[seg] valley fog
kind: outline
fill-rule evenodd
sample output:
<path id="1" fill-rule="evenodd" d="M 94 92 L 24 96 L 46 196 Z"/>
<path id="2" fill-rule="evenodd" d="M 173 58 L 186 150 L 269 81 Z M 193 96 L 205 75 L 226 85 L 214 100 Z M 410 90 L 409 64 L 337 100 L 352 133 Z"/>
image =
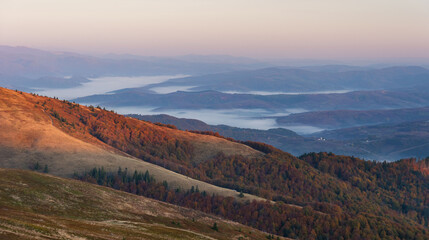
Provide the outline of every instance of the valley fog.
<path id="1" fill-rule="evenodd" d="M 198 109 L 194 110 L 184 109 L 157 109 L 156 107 L 138 106 L 128 106 L 126 107 L 117 107 L 109 108 L 121 114 L 139 114 L 143 115 L 166 114 L 180 118 L 197 119 L 212 125 L 226 125 L 234 127 L 264 130 L 281 127 L 289 129 L 301 134 L 309 134 L 324 130 L 311 126 L 286 126 L 278 125 L 274 117 L 285 116 L 294 113 L 306 112 L 306 109 L 285 109 L 282 111 L 271 111 L 263 109 L 223 109 L 219 110 L 207 109 Z M 186 75 L 162 75 L 158 76 L 119 77 L 111 77 L 89 78 L 90 82 L 81 84 L 80 86 L 71 88 L 41 89 L 35 92 L 37 94 L 67 100 L 97 94 L 104 94 L 126 88 L 130 88 L 143 87 L 152 84 L 165 82 L 170 79 L 186 77 Z M 148 89 L 158 94 L 165 94 L 180 91 L 187 91 L 193 87 L 175 86 L 169 86 L 167 87 L 157 87 Z M 250 94 L 261 95 L 269 95 L 271 92 L 253 92 Z M 82 103 L 86 105 L 99 105 L 96 103 Z M 289 93 L 292 94 L 302 94 L 300 93 Z M 273 92 L 270 94 L 277 94 Z"/>
<path id="2" fill-rule="evenodd" d="M 282 94 L 289 95 L 295 95 L 314 94 L 325 94 L 342 93 L 346 93 L 354 91 L 355 90 L 332 90 L 330 91 L 313 91 L 299 92 L 295 92 L 275 91 L 249 91 L 245 92 L 237 91 L 222 91 L 220 92 L 231 94 L 245 94 L 264 95 L 278 95 Z"/>
<path id="3" fill-rule="evenodd" d="M 211 125 L 225 125 L 235 127 L 265 130 L 282 127 L 296 132 L 299 134 L 309 134 L 325 130 L 323 129 L 311 126 L 283 126 L 276 123 L 275 117 L 282 116 L 286 116 L 293 113 L 304 112 L 306 111 L 302 109 L 286 109 L 282 112 L 275 112 L 262 109 L 230 109 L 226 110 L 200 109 L 196 110 L 180 109 L 169 110 L 134 106 L 136 107 L 116 107 L 112 109 L 121 114 L 133 114 L 148 115 L 165 114 L 180 118 L 197 119 Z"/>
<path id="4" fill-rule="evenodd" d="M 143 87 L 150 84 L 159 83 L 169 80 L 169 79 L 186 77 L 188 75 L 160 75 L 158 76 L 148 76 L 126 77 L 111 77 L 89 78 L 90 82 L 84 83 L 77 87 L 67 88 L 52 88 L 38 89 L 35 93 L 46 96 L 53 97 L 57 97 L 60 99 L 64 99 L 68 100 L 76 98 L 81 97 L 97 94 L 105 94 L 117 90 L 128 88 Z"/>

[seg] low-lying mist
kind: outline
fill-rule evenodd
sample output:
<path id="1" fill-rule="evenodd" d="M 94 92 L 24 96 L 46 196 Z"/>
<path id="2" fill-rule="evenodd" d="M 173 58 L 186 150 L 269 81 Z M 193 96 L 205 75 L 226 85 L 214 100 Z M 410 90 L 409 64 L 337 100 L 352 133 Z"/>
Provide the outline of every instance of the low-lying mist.
<path id="1" fill-rule="evenodd" d="M 311 126 L 281 126 L 276 123 L 275 117 L 282 116 L 286 116 L 290 114 L 305 111 L 302 109 L 286 109 L 282 112 L 275 112 L 262 109 L 225 109 L 221 110 L 205 109 L 194 110 L 184 109 L 165 109 L 159 110 L 155 108 L 134 106 L 128 107 L 115 107 L 114 110 L 120 114 L 137 114 L 146 115 L 165 114 L 180 118 L 197 119 L 211 125 L 226 125 L 234 127 L 266 130 L 281 127 L 297 132 L 299 134 L 309 134 L 324 130 L 324 129 Z"/>
<path id="2" fill-rule="evenodd" d="M 130 88 L 143 87 L 151 84 L 160 83 L 169 80 L 169 79 L 186 77 L 188 75 L 162 75 L 158 76 L 149 76 L 127 77 L 111 77 L 89 78 L 90 82 L 84 83 L 77 87 L 67 88 L 49 88 L 41 89 L 35 92 L 35 93 L 46 96 L 53 97 L 57 97 L 60 99 L 65 99 L 67 100 L 97 94 L 105 94 L 113 91 L 122 89 L 126 88 Z"/>

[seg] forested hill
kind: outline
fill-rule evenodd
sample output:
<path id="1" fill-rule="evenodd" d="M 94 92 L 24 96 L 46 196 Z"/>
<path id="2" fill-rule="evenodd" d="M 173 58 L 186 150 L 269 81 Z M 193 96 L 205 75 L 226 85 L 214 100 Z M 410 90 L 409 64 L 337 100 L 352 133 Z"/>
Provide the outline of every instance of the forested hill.
<path id="1" fill-rule="evenodd" d="M 167 201 L 175 198 L 176 194 L 185 198 L 184 204 L 188 207 L 215 214 L 272 233 L 292 238 L 307 239 L 413 239 L 429 239 L 429 206 L 429 178 L 427 174 L 428 160 L 406 160 L 390 163 L 377 163 L 350 157 L 324 153 L 310 153 L 298 158 L 266 144 L 246 141 L 238 142 L 211 132 L 192 133 L 178 130 L 173 126 L 155 124 L 123 116 L 95 107 L 87 107 L 65 101 L 0 88 L 0 119 L 2 123 L 0 137 L 0 147 L 20 147 L 19 151 L 4 156 L 27 153 L 30 158 L 32 151 L 43 149 L 56 152 L 45 161 L 67 162 L 66 158 L 57 159 L 61 152 L 70 151 L 75 160 L 70 166 L 87 164 L 88 158 L 79 158 L 73 155 L 80 148 L 66 149 L 74 143 L 91 150 L 95 146 L 136 161 L 149 162 L 207 183 L 259 196 L 273 201 L 240 201 L 240 196 L 222 196 L 222 192 L 215 194 L 200 193 L 188 196 L 182 189 L 167 188 L 171 184 L 158 182 L 166 188 L 163 193 L 152 195 L 160 200 Z M 125 183 L 134 177 L 126 175 L 111 186 L 127 189 Z M 102 158 L 94 167 L 101 168 L 111 160 Z M 30 123 L 34 126 L 44 126 L 43 131 L 35 133 L 36 128 L 28 128 Z M 110 184 L 95 174 L 99 184 Z M 14 158 L 14 161 L 27 161 L 27 158 Z M 10 160 L 2 157 L 1 164 Z M 30 167 L 23 163 L 22 168 Z M 85 172 L 76 172 L 79 176 Z M 61 146 L 53 145 L 60 142 Z M 65 169 L 69 166 L 60 166 Z"/>

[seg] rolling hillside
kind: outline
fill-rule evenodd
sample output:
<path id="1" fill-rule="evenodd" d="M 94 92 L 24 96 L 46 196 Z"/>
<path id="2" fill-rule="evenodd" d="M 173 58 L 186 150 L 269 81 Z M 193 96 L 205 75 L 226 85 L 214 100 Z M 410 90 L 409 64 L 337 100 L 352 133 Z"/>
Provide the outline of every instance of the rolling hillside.
<path id="1" fill-rule="evenodd" d="M 0 239 L 9 239 L 110 239 L 208 239 L 264 239 L 268 234 L 246 226 L 197 211 L 168 204 L 112 189 L 74 180 L 70 180 L 29 171 L 5 169 L 0 169 Z M 211 228 L 216 222 L 218 231 Z"/>
<path id="2" fill-rule="evenodd" d="M 238 192 L 217 187 L 176 173 L 134 157 L 120 150 L 126 151 L 124 142 L 120 146 L 120 141 L 128 142 L 130 138 L 124 139 L 125 136 L 117 132 L 117 136 L 123 138 L 115 141 L 115 148 L 99 140 L 96 136 L 102 139 L 101 134 L 81 122 L 96 118 L 92 114 L 101 113 L 111 117 L 112 125 L 115 125 L 114 121 L 123 121 L 122 124 L 138 128 L 149 138 L 145 142 L 131 143 L 140 145 L 127 148 L 132 154 L 141 149 L 137 146 L 146 147 L 147 151 L 138 152 L 137 156 L 150 158 L 155 163 L 171 157 L 171 165 L 182 156 L 190 161 L 201 162 L 204 158 L 216 155 L 220 150 L 226 154 L 242 154 L 246 156 L 262 156 L 263 154 L 247 146 L 210 136 L 206 136 L 183 132 L 117 115 L 111 112 L 81 106 L 56 100 L 1 88 L 0 93 L 0 167 L 28 169 L 38 163 L 43 166 L 47 164 L 51 173 L 60 176 L 70 177 L 76 172 L 82 172 L 97 167 L 103 167 L 114 172 L 119 167 L 142 171 L 149 170 L 159 182 L 168 181 L 172 186 L 187 189 L 198 185 L 201 190 L 227 196 L 237 196 Z M 184 152 L 186 147 L 190 149 L 187 156 Z M 251 199 L 259 199 L 253 196 L 245 195 Z M 182 143 L 184 147 L 180 148 Z M 188 142 L 192 139 L 192 143 Z"/>
<path id="3" fill-rule="evenodd" d="M 155 124 L 124 116 L 92 106 L 86 107 L 73 103 L 0 88 L 0 153 L 1 167 L 26 169 L 46 166 L 50 173 L 61 176 L 76 176 L 81 180 L 115 188 L 210 213 L 271 233 L 291 238 L 306 239 L 328 238 L 427 239 L 429 235 L 428 191 L 427 161 L 405 160 L 392 163 L 379 163 L 325 153 L 304 155 L 300 159 L 264 143 L 245 141 L 241 142 L 226 138 L 211 132 L 192 133 L 178 130 L 172 125 Z M 345 168 L 343 172 L 341 166 L 347 160 L 363 171 L 354 172 L 352 168 Z M 142 177 L 146 169 L 156 179 L 155 184 Z"/>

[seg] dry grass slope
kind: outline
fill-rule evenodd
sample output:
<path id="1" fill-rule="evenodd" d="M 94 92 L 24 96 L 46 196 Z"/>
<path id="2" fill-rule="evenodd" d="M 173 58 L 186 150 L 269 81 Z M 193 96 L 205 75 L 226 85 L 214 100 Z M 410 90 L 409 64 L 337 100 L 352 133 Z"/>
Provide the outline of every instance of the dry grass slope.
<path id="1" fill-rule="evenodd" d="M 179 207 L 138 196 L 91 184 L 28 171 L 7 169 L 0 169 L 0 239 L 264 239 L 267 234 L 243 225 L 196 211 Z M 218 224 L 219 232 L 211 229 L 214 223 Z"/>

